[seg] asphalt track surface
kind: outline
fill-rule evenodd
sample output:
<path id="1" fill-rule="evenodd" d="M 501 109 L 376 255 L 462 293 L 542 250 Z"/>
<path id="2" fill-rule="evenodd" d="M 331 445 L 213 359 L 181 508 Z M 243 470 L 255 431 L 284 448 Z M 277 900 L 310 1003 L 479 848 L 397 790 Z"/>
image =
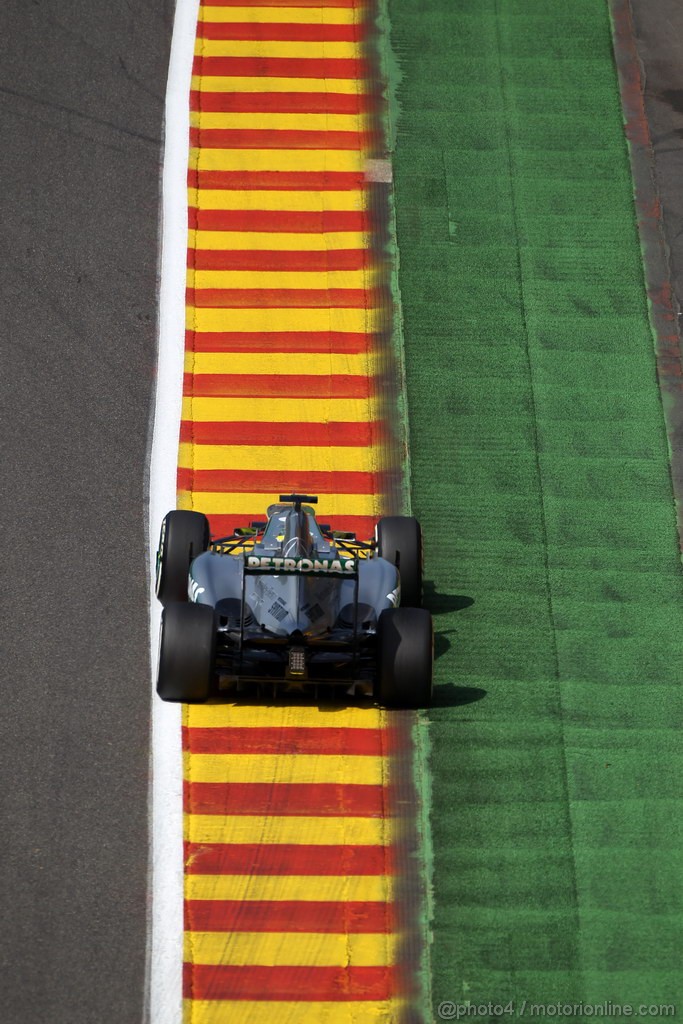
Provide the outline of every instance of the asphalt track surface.
<path id="1" fill-rule="evenodd" d="M 638 52 L 644 73 L 645 109 L 650 128 L 654 160 L 655 184 L 662 202 L 666 240 L 669 248 L 672 285 L 679 311 L 683 308 L 683 79 L 681 72 L 683 65 L 683 7 L 678 0 L 631 0 Z"/>
<path id="2" fill-rule="evenodd" d="M 143 1020 L 146 948 L 149 724 L 149 652 L 146 567 L 145 477 L 156 352 L 158 194 L 163 105 L 173 13 L 173 0 L 134 3 L 124 0 L 6 0 L 0 7 L 0 76 L 3 328 L 2 439 L 4 469 L 1 532 L 3 537 L 1 773 L 3 835 L 0 841 L 0 1015 L 4 1023 L 126 1024 Z"/>
<path id="3" fill-rule="evenodd" d="M 0 528 L 3 536 L 2 661 L 4 682 L 0 745 L 3 832 L 0 844 L 0 985 L 4 1023 L 87 1024 L 143 1020 L 146 942 L 148 749 L 149 717 L 145 509 L 145 471 L 155 363 L 158 181 L 162 112 L 173 11 L 173 0 L 137 3 L 120 0 L 5 0 L 0 9 L 0 109 L 3 143 L 0 148 L 4 257 L 1 268 L 4 325 L 2 390 L 4 482 Z M 682 82 L 683 9 L 677 0 L 633 0 L 634 20 L 646 77 L 646 97 L 676 297 L 683 304 Z"/>

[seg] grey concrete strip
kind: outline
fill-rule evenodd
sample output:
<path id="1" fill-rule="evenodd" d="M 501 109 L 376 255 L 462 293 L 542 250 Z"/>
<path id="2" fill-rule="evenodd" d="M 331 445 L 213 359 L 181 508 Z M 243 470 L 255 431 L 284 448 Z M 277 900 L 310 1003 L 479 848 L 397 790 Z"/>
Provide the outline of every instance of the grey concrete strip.
<path id="1" fill-rule="evenodd" d="M 166 71 L 173 13 L 173 0 L 130 4 L 124 0 L 6 0 L 0 7 L 0 165 L 3 257 L 0 272 L 3 312 L 2 407 L 3 493 L 0 515 L 3 541 L 2 634 L 3 697 L 0 744 L 3 833 L 0 842 L 0 987 L 3 1024 L 137 1024 L 143 1019 L 146 945 L 149 670 L 145 518 L 145 471 L 149 416 L 154 383 L 159 158 Z"/>

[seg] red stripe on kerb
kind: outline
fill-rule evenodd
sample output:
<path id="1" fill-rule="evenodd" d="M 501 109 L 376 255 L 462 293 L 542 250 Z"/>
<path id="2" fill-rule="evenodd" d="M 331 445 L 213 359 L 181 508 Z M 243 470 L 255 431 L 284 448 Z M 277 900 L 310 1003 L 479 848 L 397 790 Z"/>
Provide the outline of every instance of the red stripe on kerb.
<path id="1" fill-rule="evenodd" d="M 326 375 L 212 374 L 199 374 L 185 373 L 183 394 L 195 397 L 245 397 L 262 398 L 271 397 L 294 398 L 367 398 L 371 390 L 371 379 L 364 375 L 348 375 L 330 376 Z"/>
<path id="2" fill-rule="evenodd" d="M 191 168 L 188 172 L 188 184 L 190 188 L 213 189 L 266 190 L 294 190 L 317 191 L 355 189 L 365 184 L 363 171 L 342 172 L 328 171 L 313 172 L 291 171 L 199 171 Z"/>
<path id="3" fill-rule="evenodd" d="M 391 728 L 344 728 L 283 726 L 285 727 L 217 727 L 213 728 L 183 727 L 183 749 L 194 754 L 305 754 L 367 756 L 381 756 L 393 751 L 397 743 L 397 731 Z"/>
<path id="4" fill-rule="evenodd" d="M 307 446 L 325 447 L 340 446 L 364 447 L 372 443 L 374 434 L 379 434 L 380 425 L 369 422 L 283 423 L 247 422 L 197 422 L 185 420 L 181 422 L 180 441 L 200 444 L 229 445 Z"/>
<path id="5" fill-rule="evenodd" d="M 320 472 L 281 470 L 194 470 L 180 467 L 177 475 L 178 489 L 218 493 L 263 493 L 265 498 L 272 493 L 284 493 L 288 488 L 304 493 L 306 487 L 315 494 L 368 495 L 376 493 L 377 477 L 372 473 L 345 471 Z"/>
<path id="6" fill-rule="evenodd" d="M 297 271 L 325 272 L 335 270 L 354 270 L 363 269 L 371 264 L 371 255 L 364 249 L 344 249 L 320 251 L 280 250 L 251 251 L 247 250 L 216 250 L 188 249 L 187 263 L 190 268 L 197 270 L 253 270 L 290 272 Z"/>
<path id="7" fill-rule="evenodd" d="M 319 783 L 304 784 L 272 783 L 191 783 L 185 782 L 185 809 L 187 813 L 214 815 L 311 816 L 346 816 L 380 818 L 388 815 L 387 807 L 388 795 L 383 785 Z"/>
<path id="8" fill-rule="evenodd" d="M 190 132 L 190 145 L 206 149 L 282 149 L 305 150 L 329 150 L 336 151 L 359 150 L 369 143 L 372 137 L 371 133 L 352 131 L 323 130 L 275 129 L 228 129 L 191 127 Z"/>
<path id="9" fill-rule="evenodd" d="M 321 933 L 387 933 L 392 931 L 394 923 L 393 906 L 386 902 L 312 901 L 190 900 L 185 902 L 185 926 L 187 930 L 202 931 Z M 250 861 L 244 860 L 242 873 L 253 873 Z"/>
<path id="10" fill-rule="evenodd" d="M 269 352 L 351 354 L 359 354 L 369 350 L 373 337 L 369 334 L 346 332 L 274 332 L 263 333 L 247 332 L 196 332 L 189 329 L 186 333 L 186 351 L 207 352 L 263 353 Z"/>
<path id="11" fill-rule="evenodd" d="M 228 92 L 209 92 L 193 90 L 190 95 L 190 110 L 197 112 L 248 112 L 357 114 L 373 110 L 377 104 L 376 98 L 368 94 L 318 93 L 304 92 L 300 93 L 284 92 L 254 93 Z"/>
<path id="12" fill-rule="evenodd" d="M 370 230 L 370 216 L 365 210 L 351 211 L 287 211 L 212 209 L 201 209 L 191 206 L 188 210 L 188 228 L 193 229 L 218 231 L 311 233 L 332 232 L 365 232 Z"/>
<path id="13" fill-rule="evenodd" d="M 186 873 L 191 874 L 259 875 L 338 876 L 376 876 L 393 873 L 395 868 L 392 847 L 370 845 L 346 845 L 342 846 L 279 844 L 201 844 L 185 843 Z"/>
<path id="14" fill-rule="evenodd" d="M 187 288 L 186 293 L 186 302 L 188 306 L 199 308 L 219 308 L 224 309 L 247 308 L 295 309 L 310 308 L 343 308 L 364 309 L 378 306 L 378 298 L 375 292 L 363 289 L 298 289 L 294 288 L 262 289 L 201 289 Z"/>
<path id="15" fill-rule="evenodd" d="M 193 62 L 193 75 L 204 77 L 266 77 L 326 79 L 369 79 L 370 69 L 367 61 L 362 59 L 326 58 L 239 57 L 204 56 L 196 55 Z"/>
<path id="16" fill-rule="evenodd" d="M 221 40 L 305 41 L 320 42 L 360 42 L 366 37 L 366 27 L 363 23 L 350 24 L 292 23 L 244 22 L 223 22 L 199 21 L 198 26 L 197 38 Z"/>
<path id="17" fill-rule="evenodd" d="M 339 1001 L 388 1000 L 396 992 L 395 968 L 386 966 L 352 966 L 348 967 L 302 966 L 276 966 L 198 965 L 186 962 L 183 966 L 183 994 L 186 999 L 204 1000 Z"/>

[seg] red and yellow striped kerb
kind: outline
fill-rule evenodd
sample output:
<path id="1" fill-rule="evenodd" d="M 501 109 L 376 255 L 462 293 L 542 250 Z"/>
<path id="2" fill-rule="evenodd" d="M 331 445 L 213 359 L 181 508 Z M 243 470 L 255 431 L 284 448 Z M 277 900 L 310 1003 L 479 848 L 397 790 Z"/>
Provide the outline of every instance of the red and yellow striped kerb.
<path id="1" fill-rule="evenodd" d="M 178 506 L 207 512 L 215 536 L 260 518 L 281 491 L 319 494 L 319 519 L 368 537 L 388 502 L 386 391 L 389 306 L 382 251 L 383 227 L 367 172 L 378 152 L 376 97 L 368 39 L 374 31 L 372 4 L 349 0 L 204 0 L 199 9 L 191 98 L 186 360 L 178 478 Z M 411 992 L 403 971 L 405 936 L 397 890 L 405 882 L 391 765 L 407 742 L 406 720 L 371 707 L 298 704 L 283 702 L 184 707 L 185 917 L 184 1019 L 186 1024 L 396 1022 L 410 1014 Z"/>

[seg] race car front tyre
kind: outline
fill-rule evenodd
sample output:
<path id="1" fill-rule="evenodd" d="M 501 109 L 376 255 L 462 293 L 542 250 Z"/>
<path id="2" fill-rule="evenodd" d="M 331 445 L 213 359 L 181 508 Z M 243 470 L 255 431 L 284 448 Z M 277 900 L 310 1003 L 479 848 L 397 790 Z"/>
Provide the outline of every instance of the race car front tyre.
<path id="1" fill-rule="evenodd" d="M 396 565 L 399 569 L 401 592 L 401 606 L 420 608 L 422 603 L 422 574 L 423 556 L 422 535 L 420 525 L 416 518 L 404 516 L 381 517 L 376 528 L 377 552 L 379 556 Z"/>
<path id="2" fill-rule="evenodd" d="M 188 574 L 191 561 L 208 549 L 210 539 L 209 524 L 206 516 L 197 512 L 186 510 L 173 510 L 166 515 L 162 523 L 156 565 L 156 595 L 163 605 L 173 602 L 188 601 Z"/>
<path id="3" fill-rule="evenodd" d="M 215 611 L 211 606 L 188 603 L 172 603 L 163 608 L 156 693 L 165 701 L 191 703 L 202 703 L 210 697 L 215 674 L 216 632 L 217 626 Z"/>
<path id="4" fill-rule="evenodd" d="M 377 672 L 374 695 L 378 703 L 388 708 L 421 708 L 430 706 L 432 695 L 433 652 L 433 630 L 431 614 L 424 609 L 402 608 L 384 610 L 379 617 L 377 632 Z"/>

